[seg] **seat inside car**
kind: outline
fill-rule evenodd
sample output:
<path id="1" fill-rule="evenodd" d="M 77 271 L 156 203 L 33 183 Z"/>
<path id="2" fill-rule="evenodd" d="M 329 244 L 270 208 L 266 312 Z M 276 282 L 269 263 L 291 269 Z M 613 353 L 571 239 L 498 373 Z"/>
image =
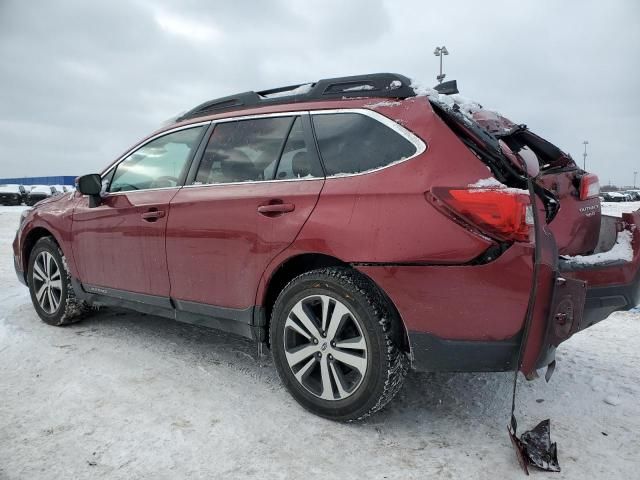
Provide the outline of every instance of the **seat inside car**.
<path id="1" fill-rule="evenodd" d="M 292 165 L 292 170 L 294 178 L 303 178 L 311 174 L 311 169 L 308 155 L 306 151 L 301 151 L 296 153 L 293 157 L 291 161 Z"/>

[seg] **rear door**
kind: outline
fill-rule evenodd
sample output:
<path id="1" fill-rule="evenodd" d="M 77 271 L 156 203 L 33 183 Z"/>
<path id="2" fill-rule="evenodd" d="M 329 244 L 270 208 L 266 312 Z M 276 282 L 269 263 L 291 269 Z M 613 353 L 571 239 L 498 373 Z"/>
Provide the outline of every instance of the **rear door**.
<path id="1" fill-rule="evenodd" d="M 311 135 L 308 114 L 289 114 L 220 122 L 215 125 L 199 165 L 186 185 L 172 200 L 167 229 L 167 256 L 172 296 L 180 309 L 203 312 L 198 304 L 245 310 L 253 308 L 258 283 L 268 263 L 294 240 L 315 206 L 324 183 L 324 176 Z"/>
<path id="2" fill-rule="evenodd" d="M 157 296 L 168 297 L 170 292 L 165 249 L 165 234 L 170 200 L 176 195 L 184 179 L 191 160 L 204 132 L 205 126 L 197 126 L 162 135 L 148 142 L 134 151 L 102 177 L 106 190 L 99 206 L 90 208 L 88 197 L 84 197 L 76 206 L 73 216 L 73 250 L 75 260 L 79 268 L 82 282 L 88 286 L 101 287 Z"/>

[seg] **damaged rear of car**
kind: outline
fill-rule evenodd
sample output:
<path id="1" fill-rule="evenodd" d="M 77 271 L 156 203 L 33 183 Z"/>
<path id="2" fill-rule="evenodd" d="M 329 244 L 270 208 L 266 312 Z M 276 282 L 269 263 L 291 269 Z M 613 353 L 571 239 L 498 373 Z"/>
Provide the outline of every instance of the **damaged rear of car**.
<path id="1" fill-rule="evenodd" d="M 543 420 L 534 428 L 518 436 L 515 406 L 518 370 L 531 379 L 537 377 L 537 369 L 547 366 L 545 378 L 549 380 L 555 368 L 555 349 L 574 334 L 606 318 L 614 311 L 631 309 L 640 302 L 640 210 L 623 216 L 621 220 L 601 215 L 598 177 L 579 168 L 571 158 L 557 147 L 529 130 L 525 125 L 518 125 L 497 113 L 457 95 L 447 96 L 433 90 L 427 93 L 434 109 L 468 147 L 487 165 L 498 182 L 496 192 L 526 187 L 532 208 L 531 217 L 520 225 L 530 226 L 534 233 L 528 237 L 533 247 L 531 266 L 532 277 L 528 306 L 523 326 L 518 336 L 517 354 L 511 353 L 515 372 L 510 421 L 508 430 L 520 464 L 527 475 L 529 466 L 550 471 L 560 471 L 556 444 L 550 441 L 550 420 Z M 510 237 L 517 242 L 527 242 L 526 228 L 522 228 L 523 235 Z M 504 217 L 504 212 L 497 213 L 484 209 L 483 216 Z M 489 186 L 496 183 L 489 179 L 478 183 Z M 513 250 L 514 244 L 504 247 L 505 254 Z M 451 93 L 458 93 L 455 85 Z"/>
<path id="2" fill-rule="evenodd" d="M 533 376 L 537 368 L 554 365 L 555 349 L 574 334 L 604 319 L 614 311 L 631 309 L 640 303 L 640 211 L 624 215 L 622 220 L 601 215 L 598 177 L 579 168 L 570 156 L 548 141 L 532 132 L 524 125 L 515 123 L 500 115 L 458 95 L 444 95 L 431 91 L 429 97 L 433 108 L 471 150 L 489 167 L 496 178 L 507 187 L 528 188 L 531 192 L 531 204 L 535 206 L 533 271 L 534 275 L 528 312 L 523 334 L 527 336 L 518 368 L 528 376 Z"/>

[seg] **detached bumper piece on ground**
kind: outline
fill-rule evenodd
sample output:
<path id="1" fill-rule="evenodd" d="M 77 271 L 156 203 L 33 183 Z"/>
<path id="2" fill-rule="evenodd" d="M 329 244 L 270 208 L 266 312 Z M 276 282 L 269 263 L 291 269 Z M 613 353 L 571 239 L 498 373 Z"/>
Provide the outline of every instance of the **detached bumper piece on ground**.
<path id="1" fill-rule="evenodd" d="M 534 429 L 524 432 L 519 439 L 517 436 L 517 423 L 513 415 L 508 429 L 510 437 L 515 449 L 518 460 L 525 473 L 529 475 L 529 466 L 533 466 L 542 470 L 554 472 L 560 472 L 560 468 L 557 456 L 557 443 L 551 443 L 550 434 L 550 419 L 544 420 L 537 425 Z"/>

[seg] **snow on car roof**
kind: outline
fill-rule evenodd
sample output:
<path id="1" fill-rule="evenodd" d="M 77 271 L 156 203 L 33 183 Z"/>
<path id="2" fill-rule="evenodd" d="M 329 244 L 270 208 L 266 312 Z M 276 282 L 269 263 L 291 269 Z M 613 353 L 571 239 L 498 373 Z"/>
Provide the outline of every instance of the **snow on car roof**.
<path id="1" fill-rule="evenodd" d="M 32 188 L 31 192 L 40 193 L 44 193 L 51 194 L 51 190 L 50 186 L 46 185 L 37 185 Z"/>

